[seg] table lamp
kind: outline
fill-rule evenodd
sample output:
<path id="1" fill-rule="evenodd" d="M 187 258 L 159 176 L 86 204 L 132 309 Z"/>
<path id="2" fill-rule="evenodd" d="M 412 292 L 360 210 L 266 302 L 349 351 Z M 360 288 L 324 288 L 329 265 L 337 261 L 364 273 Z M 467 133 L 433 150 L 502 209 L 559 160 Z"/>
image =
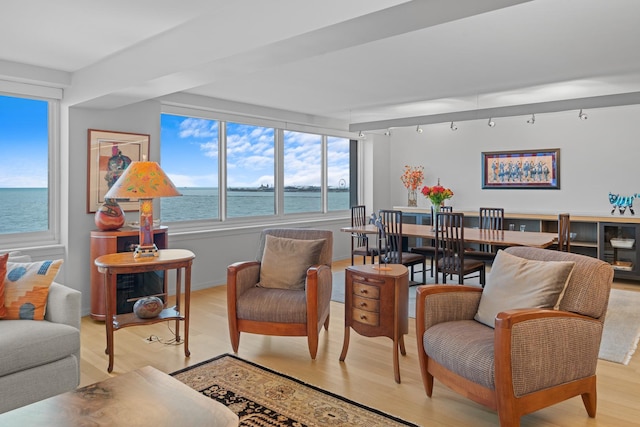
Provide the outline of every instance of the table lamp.
<path id="1" fill-rule="evenodd" d="M 156 162 L 146 161 L 133 161 L 104 196 L 111 199 L 139 198 L 139 243 L 134 252 L 134 257 L 157 256 L 157 248 L 153 241 L 153 198 L 181 196 L 175 186 Z"/>

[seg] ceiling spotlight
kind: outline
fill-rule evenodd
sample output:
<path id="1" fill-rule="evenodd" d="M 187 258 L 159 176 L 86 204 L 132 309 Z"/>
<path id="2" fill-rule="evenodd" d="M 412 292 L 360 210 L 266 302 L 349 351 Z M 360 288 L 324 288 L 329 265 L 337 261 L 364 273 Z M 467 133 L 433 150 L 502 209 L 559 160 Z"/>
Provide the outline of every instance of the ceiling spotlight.
<path id="1" fill-rule="evenodd" d="M 391 129 L 387 129 L 384 134 L 386 136 L 390 136 L 391 134 Z"/>
<path id="2" fill-rule="evenodd" d="M 487 123 L 489 127 L 494 127 L 495 125 L 495 121 L 491 118 L 490 117 L 488 122 L 489 123 Z"/>
<path id="3" fill-rule="evenodd" d="M 361 130 L 358 135 L 359 138 L 364 138 L 365 136 L 363 132 Z"/>
<path id="4" fill-rule="evenodd" d="M 536 123 L 535 122 L 535 114 L 532 114 L 531 118 L 528 121 L 527 119 L 527 123 L 532 124 Z"/>
<path id="5" fill-rule="evenodd" d="M 454 123 L 452 120 L 450 127 L 450 128 L 452 131 L 456 131 L 458 128 Z"/>
<path id="6" fill-rule="evenodd" d="M 587 114 L 583 112 L 583 111 L 581 108 L 578 116 L 581 120 L 587 120 L 588 118 Z"/>
<path id="7" fill-rule="evenodd" d="M 416 130 L 417 133 L 419 134 L 423 133 L 423 129 L 419 126 L 421 125 L 417 125 Z"/>

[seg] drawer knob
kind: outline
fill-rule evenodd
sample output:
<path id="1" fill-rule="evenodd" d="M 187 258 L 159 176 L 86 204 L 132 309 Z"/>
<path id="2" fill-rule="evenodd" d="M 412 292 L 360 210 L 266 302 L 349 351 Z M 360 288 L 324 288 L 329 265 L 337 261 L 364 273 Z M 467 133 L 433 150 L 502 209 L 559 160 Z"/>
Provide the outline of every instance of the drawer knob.
<path id="1" fill-rule="evenodd" d="M 368 318 L 364 315 L 360 315 L 360 319 L 362 320 L 366 320 Z"/>
<path id="2" fill-rule="evenodd" d="M 365 289 L 361 289 L 360 292 L 362 294 L 366 294 L 369 292 Z"/>
<path id="3" fill-rule="evenodd" d="M 359 305 L 361 306 L 359 307 L 367 307 L 367 303 L 363 302 L 362 301 Z"/>

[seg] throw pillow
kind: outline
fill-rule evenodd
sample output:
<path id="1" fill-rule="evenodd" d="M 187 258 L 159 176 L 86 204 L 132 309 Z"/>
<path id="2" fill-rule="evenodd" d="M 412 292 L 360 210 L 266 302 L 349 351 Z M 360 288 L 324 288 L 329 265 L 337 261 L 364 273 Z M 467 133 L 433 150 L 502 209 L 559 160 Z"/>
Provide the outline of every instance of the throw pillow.
<path id="1" fill-rule="evenodd" d="M 309 267 L 318 263 L 321 251 L 325 242 L 325 239 L 313 240 L 290 239 L 266 235 L 265 247 L 260 270 L 260 281 L 259 286 L 267 288 L 292 289 L 303 290 L 305 285 L 306 273 Z"/>
<path id="2" fill-rule="evenodd" d="M 5 290 L 5 307 L 7 311 L 6 319 L 20 319 L 43 320 L 50 286 L 58 272 L 63 260 L 52 261 L 48 260 L 39 262 L 21 263 L 7 262 L 7 272 L 4 280 Z"/>
<path id="3" fill-rule="evenodd" d="M 499 250 L 494 261 L 481 297 L 475 320 L 494 328 L 495 324 L 495 318 L 498 313 L 506 310 L 520 308 L 553 308 L 568 282 L 575 263 L 567 261 L 543 261 L 524 259 Z"/>
<path id="4" fill-rule="evenodd" d="M 9 255 L 8 253 L 0 255 L 0 319 L 6 317 L 5 298 L 4 296 L 5 292 L 4 280 L 5 280 L 7 265 L 6 266 Z"/>

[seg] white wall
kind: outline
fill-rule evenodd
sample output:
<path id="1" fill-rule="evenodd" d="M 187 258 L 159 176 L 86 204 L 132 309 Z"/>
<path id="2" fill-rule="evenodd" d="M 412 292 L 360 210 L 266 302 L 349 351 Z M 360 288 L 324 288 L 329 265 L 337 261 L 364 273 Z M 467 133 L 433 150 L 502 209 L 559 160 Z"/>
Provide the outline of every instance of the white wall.
<path id="1" fill-rule="evenodd" d="M 458 131 L 451 131 L 448 123 L 423 126 L 423 134 L 415 133 L 415 127 L 393 129 L 390 137 L 379 135 L 374 138 L 367 137 L 365 144 L 374 144 L 377 159 L 376 168 L 380 169 L 384 159 L 388 158 L 390 183 L 388 197 L 391 206 L 407 206 L 407 192 L 399 179 L 405 165 L 423 165 L 425 169 L 425 185 L 434 185 L 439 177 L 441 184 L 452 189 L 456 195 L 447 203 L 455 206 L 456 210 L 475 211 L 481 206 L 500 206 L 513 213 L 539 213 L 556 214 L 562 211 L 577 215 L 610 215 L 609 192 L 631 195 L 640 192 L 639 148 L 640 144 L 640 105 L 588 110 L 588 120 L 578 120 L 578 111 L 571 111 L 537 115 L 535 125 L 526 124 L 527 117 L 495 118 L 496 127 L 488 128 L 486 119 L 457 123 Z M 481 152 L 490 151 L 560 148 L 560 190 L 481 189 Z M 428 201 L 419 195 L 418 207 L 430 207 Z M 640 216 L 640 200 L 637 207 Z"/>

